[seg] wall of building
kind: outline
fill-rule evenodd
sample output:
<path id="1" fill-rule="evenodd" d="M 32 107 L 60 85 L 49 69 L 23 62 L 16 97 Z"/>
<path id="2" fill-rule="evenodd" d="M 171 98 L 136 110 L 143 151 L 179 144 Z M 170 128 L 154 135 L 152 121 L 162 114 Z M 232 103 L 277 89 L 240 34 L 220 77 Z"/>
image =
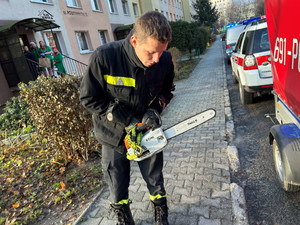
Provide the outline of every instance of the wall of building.
<path id="1" fill-rule="evenodd" d="M 190 9 L 191 2 L 190 4 L 191 0 L 183 0 L 181 1 L 183 16 L 183 20 L 189 22 L 191 22 L 192 21 L 191 16 L 191 7 Z"/>
<path id="2" fill-rule="evenodd" d="M 165 16 L 166 16 L 167 19 L 169 16 L 168 1 L 169 0 L 158 0 L 159 2 L 160 12 Z"/>
<path id="3" fill-rule="evenodd" d="M 149 11 L 156 11 L 160 12 L 159 4 L 159 0 L 139 0 L 139 4 L 141 8 L 141 13 L 143 14 Z"/>
<path id="4" fill-rule="evenodd" d="M 130 0 L 130 4 L 129 5 L 131 13 L 131 16 L 134 24 L 139 17 L 140 15 L 141 17 L 142 11 L 141 13 L 141 8 L 139 2 L 139 0 Z M 133 4 L 136 4 L 138 8 L 138 14 L 136 17 L 134 14 Z"/>
<path id="5" fill-rule="evenodd" d="M 175 0 L 175 6 L 176 20 L 182 20 L 183 18 L 182 10 L 181 5 L 181 0 Z"/>
<path id="6" fill-rule="evenodd" d="M 105 2 L 107 6 L 109 19 L 111 24 L 120 24 L 125 25 L 132 24 L 133 22 L 133 20 L 131 16 L 133 13 L 134 12 L 130 10 L 130 1 L 127 0 L 127 3 L 129 12 L 128 14 L 124 14 L 122 3 L 122 1 L 115 1 L 116 3 L 117 12 L 116 13 L 112 13 L 109 11 L 108 0 L 105 0 Z"/>
<path id="7" fill-rule="evenodd" d="M 114 39 L 108 15 L 107 4 L 106 6 L 105 0 L 98 0 L 102 7 L 102 11 L 93 11 L 89 0 L 81 0 L 81 7 L 77 8 L 73 7 L 68 7 L 65 1 L 59 1 L 58 0 L 65 26 L 68 36 L 69 43 L 72 47 L 73 54 L 75 59 L 84 63 L 88 64 L 89 59 L 93 51 L 100 45 L 100 41 L 99 30 L 103 30 L 107 31 L 107 37 L 109 42 L 114 41 Z M 80 51 L 75 32 L 86 32 L 87 36 L 90 52 L 86 53 L 80 53 Z"/>
<path id="8" fill-rule="evenodd" d="M 169 21 L 176 21 L 175 5 L 174 1 L 176 0 L 168 0 L 168 4 L 169 16 Z"/>

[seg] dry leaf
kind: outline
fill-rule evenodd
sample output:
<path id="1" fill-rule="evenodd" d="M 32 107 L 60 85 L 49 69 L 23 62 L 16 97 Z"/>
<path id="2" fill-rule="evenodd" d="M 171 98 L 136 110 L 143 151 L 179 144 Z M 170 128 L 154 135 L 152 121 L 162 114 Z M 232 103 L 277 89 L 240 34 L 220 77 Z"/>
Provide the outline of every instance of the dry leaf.
<path id="1" fill-rule="evenodd" d="M 20 204 L 18 202 L 17 204 L 13 204 L 12 207 L 15 208 L 19 208 L 20 206 Z"/>
<path id="2" fill-rule="evenodd" d="M 11 183 L 13 183 L 11 182 L 15 179 L 13 178 L 11 178 L 8 180 L 10 184 Z"/>
<path id="3" fill-rule="evenodd" d="M 61 190 L 64 190 L 66 186 L 64 182 L 61 181 L 60 183 L 61 187 Z"/>
<path id="4" fill-rule="evenodd" d="M 66 167 L 60 167 L 60 174 L 64 174 L 65 170 L 66 172 Z"/>

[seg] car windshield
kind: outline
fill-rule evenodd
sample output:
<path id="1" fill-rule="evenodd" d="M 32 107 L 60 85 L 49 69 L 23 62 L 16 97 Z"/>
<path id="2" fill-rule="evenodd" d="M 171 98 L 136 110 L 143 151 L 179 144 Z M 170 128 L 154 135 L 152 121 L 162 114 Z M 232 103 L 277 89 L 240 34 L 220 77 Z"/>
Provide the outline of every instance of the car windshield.
<path id="1" fill-rule="evenodd" d="M 267 28 L 263 28 L 265 29 L 256 30 L 255 32 L 254 43 L 253 49 L 253 53 L 256 53 L 270 50 L 269 43 L 268 33 Z"/>

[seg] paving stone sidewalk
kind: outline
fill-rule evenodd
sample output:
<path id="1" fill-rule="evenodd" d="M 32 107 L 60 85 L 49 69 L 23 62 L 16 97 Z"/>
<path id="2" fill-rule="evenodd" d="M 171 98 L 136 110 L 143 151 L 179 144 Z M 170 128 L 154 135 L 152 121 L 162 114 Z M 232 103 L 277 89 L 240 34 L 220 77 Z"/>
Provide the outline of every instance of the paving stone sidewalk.
<path id="1" fill-rule="evenodd" d="M 227 125 L 225 112 L 226 108 L 226 94 L 226 80 L 223 53 L 222 42 L 218 39 L 205 53 L 189 78 L 176 82 L 176 88 L 173 99 L 162 115 L 163 127 L 167 128 L 174 124 L 195 114 L 210 108 L 216 109 L 216 117 L 208 122 L 170 140 L 164 151 L 164 177 L 168 200 L 170 225 L 229 225 L 234 224 L 234 216 L 230 180 L 229 161 L 227 153 L 228 144 L 226 134 Z M 132 167 L 130 191 L 130 198 L 133 202 L 131 206 L 133 216 L 137 225 L 148 225 L 153 224 L 152 209 L 149 200 L 149 194 L 137 164 L 133 162 Z M 79 225 L 116 225 L 113 213 L 109 211 L 108 189 L 104 188 L 87 210 L 74 224 Z"/>

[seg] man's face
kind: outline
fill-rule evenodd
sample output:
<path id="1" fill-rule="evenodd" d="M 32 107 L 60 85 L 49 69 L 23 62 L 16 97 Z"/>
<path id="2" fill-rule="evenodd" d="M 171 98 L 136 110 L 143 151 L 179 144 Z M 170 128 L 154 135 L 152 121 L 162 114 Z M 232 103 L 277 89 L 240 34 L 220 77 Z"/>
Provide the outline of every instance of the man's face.
<path id="1" fill-rule="evenodd" d="M 134 35 L 133 34 L 130 41 L 135 50 L 136 54 L 141 62 L 142 62 L 144 66 L 149 67 L 155 64 L 156 63 L 158 63 L 159 59 L 162 54 L 167 48 L 168 42 L 164 43 L 159 42 L 159 41 L 154 38 L 150 37 L 148 37 L 142 42 Z"/>

